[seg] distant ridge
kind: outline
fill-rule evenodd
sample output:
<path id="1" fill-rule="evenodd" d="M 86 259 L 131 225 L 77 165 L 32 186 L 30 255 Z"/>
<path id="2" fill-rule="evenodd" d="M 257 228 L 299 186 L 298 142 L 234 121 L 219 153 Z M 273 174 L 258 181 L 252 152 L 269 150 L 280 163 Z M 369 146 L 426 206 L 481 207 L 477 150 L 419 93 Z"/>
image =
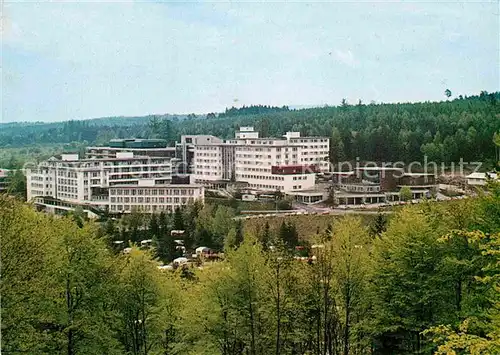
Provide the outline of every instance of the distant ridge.
<path id="1" fill-rule="evenodd" d="M 0 125 L 5 127 L 12 126 L 42 125 L 57 125 L 65 122 L 76 121 L 83 122 L 87 122 L 92 125 L 105 125 L 112 124 L 120 126 L 123 125 L 127 126 L 134 123 L 143 122 L 144 120 L 148 120 L 154 117 L 162 119 L 181 120 L 187 119 L 192 115 L 181 114 L 147 114 L 149 115 L 137 116 L 117 116 L 101 117 L 85 119 L 73 119 L 60 121 L 50 122 L 37 121 L 31 122 L 27 121 L 1 122 L 0 121 Z M 193 115 L 196 118 L 204 118 L 205 115 Z"/>
<path id="2" fill-rule="evenodd" d="M 172 146 L 183 135 L 208 134 L 227 139 L 234 137 L 234 132 L 241 126 L 254 126 L 262 137 L 278 137 L 289 131 L 296 131 L 305 136 L 316 136 L 331 137 L 331 158 L 334 162 L 359 159 L 381 162 L 408 161 L 421 161 L 425 155 L 429 161 L 442 162 L 481 161 L 491 165 L 495 157 L 494 134 L 499 131 L 500 103 L 500 92 L 490 93 L 483 91 L 478 95 L 466 97 L 450 98 L 437 102 L 399 103 L 350 103 L 344 100 L 340 106 L 304 107 L 309 105 L 297 105 L 292 108 L 286 106 L 276 107 L 265 105 L 256 105 L 231 108 L 220 114 L 211 113 L 206 115 L 175 115 L 169 114 L 123 117 L 104 117 L 87 120 L 46 123 L 5 123 L 0 128 L 0 148 L 63 144 L 104 145 L 114 138 L 165 138 Z"/>

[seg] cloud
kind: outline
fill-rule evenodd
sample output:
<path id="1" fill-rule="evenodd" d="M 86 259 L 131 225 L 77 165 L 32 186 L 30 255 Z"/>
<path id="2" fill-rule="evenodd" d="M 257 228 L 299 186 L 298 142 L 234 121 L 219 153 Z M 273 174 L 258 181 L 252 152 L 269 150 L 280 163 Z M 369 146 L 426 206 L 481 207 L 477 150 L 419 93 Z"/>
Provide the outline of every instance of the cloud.
<path id="1" fill-rule="evenodd" d="M 499 27 L 495 4 L 438 4 L 422 2 L 412 6 L 395 3 L 364 3 L 342 2 L 321 3 L 161 2 L 24 2 L 5 4 L 8 17 L 3 44 L 3 119 L 7 121 L 30 120 L 57 120 L 112 115 L 135 115 L 151 113 L 181 113 L 222 111 L 237 97 L 241 103 L 279 105 L 338 104 L 342 98 L 384 101 L 402 101 L 442 99 L 440 79 L 449 78 L 451 91 L 467 94 L 484 90 L 498 90 L 498 34 L 491 29 Z M 435 69 L 442 71 L 436 79 Z M 371 90 L 372 83 L 380 90 Z"/>
<path id="2" fill-rule="evenodd" d="M 344 50 L 336 49 L 335 52 L 335 56 L 338 61 L 352 68 L 354 68 L 358 65 L 351 50 Z"/>

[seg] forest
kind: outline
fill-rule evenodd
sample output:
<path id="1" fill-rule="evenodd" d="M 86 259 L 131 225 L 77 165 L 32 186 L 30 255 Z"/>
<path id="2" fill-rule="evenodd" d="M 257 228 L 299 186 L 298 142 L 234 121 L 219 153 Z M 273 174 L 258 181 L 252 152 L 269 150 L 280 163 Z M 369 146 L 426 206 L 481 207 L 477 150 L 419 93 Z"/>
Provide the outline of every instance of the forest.
<path id="1" fill-rule="evenodd" d="M 432 201 L 401 207 L 388 216 L 378 215 L 368 220 L 352 215 L 333 218 L 325 230 L 312 230 L 310 235 L 298 237 L 293 225 L 284 222 L 278 230 L 265 225 L 259 233 L 250 232 L 232 216 L 228 207 L 207 207 L 193 205 L 169 215 L 155 216 L 140 222 L 141 215 L 130 216 L 122 227 L 113 222 L 100 224 L 82 219 L 77 212 L 63 218 L 36 212 L 30 205 L 7 195 L 0 196 L 0 216 L 2 275 L 0 290 L 2 297 L 2 352 L 38 354 L 243 354 L 259 355 L 278 354 L 500 354 L 500 183 L 491 182 L 486 193 L 480 192 L 476 198 L 441 203 Z M 224 246 L 224 259 L 218 262 L 199 261 L 196 265 L 170 270 L 159 270 L 159 259 L 169 258 L 170 230 L 181 227 L 191 231 L 192 244 L 210 242 Z M 110 247 L 117 237 L 128 240 L 133 248 L 128 255 Z M 147 233 L 155 240 L 153 249 L 142 249 L 133 244 L 142 237 L 137 233 Z M 310 256 L 304 260 L 296 257 L 299 251 Z"/>
<path id="2" fill-rule="evenodd" d="M 76 150 L 86 145 L 103 145 L 113 138 L 165 138 L 172 146 L 184 134 L 210 134 L 224 138 L 234 137 L 234 131 L 240 126 L 254 126 L 262 136 L 281 136 L 287 131 L 298 131 L 305 136 L 325 136 L 331 139 L 330 159 L 334 162 L 354 159 L 389 162 L 401 161 L 405 162 L 422 161 L 424 155 L 431 161 L 448 163 L 463 160 L 467 162 L 482 161 L 487 168 L 493 166 L 495 161 L 495 147 L 492 141 L 494 134 L 500 130 L 500 92 L 490 93 L 483 91 L 478 95 L 466 97 L 460 96 L 440 102 L 381 104 L 360 102 L 351 104 L 345 100 L 338 106 L 292 110 L 287 107 L 279 108 L 259 105 L 239 108 L 228 108 L 224 113 L 201 116 L 191 115 L 181 117 L 162 115 L 130 118 L 122 117 L 52 123 L 10 123 L 0 125 L 0 147 L 5 151 L 0 158 L 0 168 L 15 159 L 21 166 L 24 159 L 45 158 L 52 146 L 66 144 L 68 149 Z M 27 152 L 36 149 L 35 154 Z"/>

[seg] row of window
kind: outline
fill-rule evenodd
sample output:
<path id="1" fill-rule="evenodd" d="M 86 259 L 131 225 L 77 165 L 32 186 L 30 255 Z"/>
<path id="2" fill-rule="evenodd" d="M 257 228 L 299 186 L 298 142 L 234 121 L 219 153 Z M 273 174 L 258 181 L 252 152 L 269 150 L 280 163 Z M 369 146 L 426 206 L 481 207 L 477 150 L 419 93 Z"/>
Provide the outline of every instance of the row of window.
<path id="1" fill-rule="evenodd" d="M 47 162 L 49 166 L 55 167 L 66 168 L 98 168 L 107 167 L 132 166 L 155 165 L 168 164 L 172 158 L 154 159 L 149 158 L 137 159 L 135 160 L 126 159 L 110 161 L 82 162 Z"/>
<path id="2" fill-rule="evenodd" d="M 60 186 L 58 186 L 58 193 L 61 192 L 66 192 L 77 193 L 77 191 L 78 191 L 76 187 Z"/>
<path id="3" fill-rule="evenodd" d="M 258 161 L 237 161 L 236 164 L 243 165 L 268 165 L 268 166 L 272 165 L 272 163 L 271 161 L 267 161 L 265 162 L 257 160 Z M 275 164 L 279 164 L 283 161 L 275 161 Z M 287 160 L 285 160 L 285 164 L 287 164 L 290 162 Z M 293 161 L 294 164 L 296 164 L 296 161 Z"/>
<path id="4" fill-rule="evenodd" d="M 247 179 L 245 178 L 252 179 L 267 180 L 271 180 L 284 181 L 284 177 L 283 176 L 271 175 L 255 175 L 241 174 L 237 174 L 236 177 L 238 178 Z"/>
<path id="5" fill-rule="evenodd" d="M 161 171 L 171 171 L 171 164 L 167 164 L 163 165 L 151 165 L 139 167 L 128 167 L 114 168 L 109 170 L 109 172 L 117 173 L 138 172 Z"/>
<path id="6" fill-rule="evenodd" d="M 249 187 L 253 188 L 264 189 L 282 190 L 284 190 L 284 187 L 282 186 L 274 185 L 256 184 L 249 184 Z"/>
<path id="7" fill-rule="evenodd" d="M 77 178 L 77 173 L 72 171 L 62 170 L 58 170 L 57 175 L 57 176 L 73 178 Z"/>
<path id="8" fill-rule="evenodd" d="M 254 155 L 248 154 L 237 154 L 236 157 L 238 158 L 242 158 L 261 159 L 273 159 L 272 155 L 262 155 L 258 154 Z M 276 160 L 280 160 L 281 159 L 281 155 L 277 155 L 273 158 Z M 297 154 L 292 154 L 292 158 L 297 158 Z M 285 158 L 288 159 L 289 157 L 289 153 L 285 154 Z"/>
<path id="9" fill-rule="evenodd" d="M 58 164 L 57 176 L 63 177 L 76 178 L 78 173 L 69 169 L 98 167 L 104 170 L 89 172 L 84 172 L 84 177 L 98 177 L 107 171 L 112 171 L 116 172 L 125 171 L 141 171 L 141 169 L 145 171 L 164 170 L 169 170 L 171 166 L 171 159 L 163 161 L 164 160 L 154 161 L 145 160 L 141 162 L 134 162 L 128 161 L 111 164 L 105 163 L 103 168 L 99 163 L 89 164 L 84 164 L 80 163 L 70 166 Z M 116 166 L 116 168 L 111 169 L 106 169 L 106 166 Z M 44 171 L 40 171 L 42 174 Z"/>
<path id="10" fill-rule="evenodd" d="M 150 179 L 157 178 L 166 177 L 170 178 L 171 174 L 170 172 L 158 172 L 152 173 L 154 172 L 150 173 L 139 173 L 127 175 L 123 175 L 115 174 L 109 176 L 110 181 L 130 180 L 131 179 Z"/>
<path id="11" fill-rule="evenodd" d="M 211 176 L 220 176 L 221 174 L 221 172 L 207 171 L 203 171 L 197 170 L 196 173 L 196 175 Z"/>
<path id="12" fill-rule="evenodd" d="M 33 196 L 40 196 L 44 195 L 44 192 L 41 190 L 36 190 L 32 189 L 31 192 Z"/>
<path id="13" fill-rule="evenodd" d="M 313 145 L 309 146 L 303 146 L 303 149 L 317 149 L 328 148 L 328 145 Z"/>
<path id="14" fill-rule="evenodd" d="M 270 148 L 265 148 L 247 147 L 237 147 L 237 151 L 259 152 L 263 152 L 268 151 L 266 152 L 270 152 L 273 150 Z M 296 147 L 278 147 L 274 148 L 276 152 L 281 152 L 282 149 L 286 152 L 290 151 L 289 150 L 293 151 L 297 151 L 298 148 Z"/>
<path id="15" fill-rule="evenodd" d="M 196 146 L 196 149 L 199 150 L 217 150 L 220 148 L 217 146 Z"/>
<path id="16" fill-rule="evenodd" d="M 62 192 L 58 192 L 57 195 L 58 198 L 63 199 L 78 199 L 78 196 L 75 194 L 68 193 Z"/>
<path id="17" fill-rule="evenodd" d="M 75 179 L 70 179 L 58 178 L 57 180 L 58 184 L 62 185 L 66 185 L 77 186 L 77 180 Z"/>
<path id="18" fill-rule="evenodd" d="M 139 195 L 137 196 L 146 195 L 154 196 L 158 195 L 160 196 L 171 195 L 175 195 L 188 196 L 186 195 L 194 196 L 194 189 L 135 189 L 130 189 L 110 188 L 110 195 L 115 195 L 132 196 Z"/>
<path id="19" fill-rule="evenodd" d="M 110 206 L 110 210 L 114 212 L 122 212 L 127 211 L 125 212 L 131 211 L 136 209 L 138 210 L 150 212 L 151 211 L 170 211 L 170 212 L 174 211 L 175 207 L 178 207 L 175 205 L 128 205 L 124 204 L 126 205 L 112 205 Z"/>
<path id="20" fill-rule="evenodd" d="M 205 170 L 203 169 L 210 170 L 219 170 L 219 171 L 223 168 L 219 165 L 196 165 L 196 169 L 199 170 Z"/>
<path id="21" fill-rule="evenodd" d="M 301 154 L 306 155 L 328 155 L 328 151 L 313 151 L 309 152 L 304 152 Z"/>
<path id="22" fill-rule="evenodd" d="M 276 155 L 273 159 L 273 155 L 247 154 L 236 154 L 236 158 L 239 159 L 249 158 L 252 159 L 259 159 L 280 160 L 282 155 Z M 220 159 L 206 159 L 196 158 L 197 163 L 219 163 Z M 328 152 L 310 152 L 311 155 L 320 155 L 321 157 L 328 156 Z M 246 160 L 239 163 L 247 164 L 251 164 L 251 161 Z M 292 154 L 292 159 L 296 159 L 298 154 Z M 285 154 L 285 159 L 289 159 L 289 154 Z M 303 155 L 309 155 L 306 151 Z M 304 158 L 304 160 L 308 160 L 308 158 Z M 311 157 L 309 160 L 314 160 Z M 220 158 L 220 154 L 219 157 Z"/>
<path id="23" fill-rule="evenodd" d="M 266 152 L 281 151 L 281 147 L 271 148 L 253 147 L 247 147 L 241 146 L 243 147 L 236 147 L 236 151 L 241 151 L 260 152 Z M 289 149 L 287 148 L 286 148 L 287 150 Z"/>
<path id="24" fill-rule="evenodd" d="M 307 138 L 303 139 L 297 138 L 296 139 L 292 139 L 289 141 L 293 142 L 308 143 L 316 142 L 314 143 L 321 142 L 328 142 L 328 139 L 326 138 Z"/>
<path id="25" fill-rule="evenodd" d="M 244 167 L 246 168 L 238 168 L 235 170 L 240 171 L 250 171 L 257 172 L 270 173 L 271 171 L 271 169 L 267 168 L 248 168 Z"/>
<path id="26" fill-rule="evenodd" d="M 216 153 L 205 153 L 195 152 L 195 156 L 198 157 L 215 157 L 219 156 L 220 158 L 221 154 L 219 153 L 220 154 Z"/>
<path id="27" fill-rule="evenodd" d="M 173 203 L 177 204 L 181 203 L 184 204 L 195 201 L 193 197 L 111 197 L 110 200 L 111 203 L 122 203 L 143 204 L 143 203 L 150 204 L 152 203 L 155 204 Z"/>
<path id="28" fill-rule="evenodd" d="M 379 192 L 380 190 L 380 186 L 366 186 L 346 185 L 340 185 L 340 188 L 352 192 Z"/>
<path id="29" fill-rule="evenodd" d="M 220 161 L 220 159 L 197 159 L 195 160 L 199 163 L 219 163 Z"/>

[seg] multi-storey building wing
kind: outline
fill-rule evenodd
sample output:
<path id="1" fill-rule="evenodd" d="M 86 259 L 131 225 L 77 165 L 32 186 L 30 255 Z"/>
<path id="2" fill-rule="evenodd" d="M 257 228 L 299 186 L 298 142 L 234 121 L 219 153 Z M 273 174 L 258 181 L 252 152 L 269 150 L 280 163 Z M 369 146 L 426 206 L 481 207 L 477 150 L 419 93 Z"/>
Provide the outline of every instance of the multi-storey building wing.
<path id="1" fill-rule="evenodd" d="M 9 170 L 5 169 L 0 169 L 0 193 L 6 192 L 8 190 L 9 180 Z"/>
<path id="2" fill-rule="evenodd" d="M 174 185 L 170 184 L 160 185 L 150 185 L 146 182 L 138 185 L 117 185 L 110 188 L 109 193 L 110 200 L 109 203 L 109 211 L 113 213 L 118 213 L 129 212 L 133 210 L 140 210 L 147 213 L 163 211 L 173 212 L 176 207 L 204 199 L 202 187 L 194 185 Z"/>
<path id="3" fill-rule="evenodd" d="M 284 192 L 314 188 L 316 172 L 328 172 L 329 140 L 325 137 L 300 137 L 300 132 L 289 132 L 282 138 L 259 138 L 258 132 L 253 131 L 253 127 L 241 127 L 239 131 L 235 133 L 235 139 L 225 141 L 211 136 L 211 140 L 191 138 L 194 152 L 193 159 L 194 175 L 196 182 L 209 183 L 218 183 L 226 181 L 243 182 L 247 183 L 249 187 L 262 190 L 279 190 Z"/>
<path id="4" fill-rule="evenodd" d="M 136 184 L 139 179 L 153 179 L 159 184 L 170 183 L 172 174 L 172 162 L 170 158 L 159 157 L 137 156 L 130 152 L 117 152 L 114 158 L 92 159 L 79 159 L 77 154 L 62 154 L 60 160 L 54 157 L 42 163 L 35 169 L 30 169 L 28 176 L 28 199 L 34 195 L 51 196 L 71 200 L 91 200 L 95 195 L 99 195 L 99 189 L 117 184 Z"/>
<path id="5" fill-rule="evenodd" d="M 162 139 L 138 139 L 135 138 L 131 139 L 112 139 L 107 146 L 95 146 L 87 147 L 85 151 L 86 158 L 95 158 L 99 159 L 108 158 L 115 158 L 118 152 L 131 152 L 138 156 L 162 157 L 171 158 L 176 158 L 176 147 L 167 147 L 167 141 Z"/>
<path id="6" fill-rule="evenodd" d="M 148 212 L 173 211 L 176 207 L 204 197 L 204 186 L 224 186 L 230 183 L 240 183 L 254 190 L 292 192 L 314 189 L 316 173 L 328 171 L 329 139 L 324 137 L 301 137 L 298 132 L 287 132 L 282 138 L 260 138 L 258 133 L 251 127 L 241 127 L 234 139 L 226 140 L 210 135 L 184 135 L 175 147 L 168 147 L 166 141 L 157 139 L 126 139 L 112 140 L 107 146 L 86 148 L 85 157 L 81 158 L 76 154 L 63 154 L 59 157 L 53 157 L 31 169 L 27 169 L 27 197 L 39 206 L 55 209 L 71 209 L 79 205 L 95 211 L 106 210 L 112 213 L 126 213 L 136 209 Z M 190 184 L 191 180 L 201 185 Z"/>
<path id="7" fill-rule="evenodd" d="M 114 157 L 79 159 L 78 154 L 64 154 L 59 158 L 53 157 L 33 168 L 27 170 L 27 194 L 28 200 L 35 200 L 41 205 L 49 203 L 53 205 L 54 201 L 63 201 L 67 204 L 89 206 L 114 212 L 130 212 L 134 207 L 145 211 L 166 210 L 171 210 L 187 201 L 181 200 L 167 199 L 168 193 L 186 189 L 177 184 L 172 184 L 172 166 L 176 160 L 169 157 L 136 155 L 132 152 L 124 151 L 115 152 Z M 158 186 L 162 186 L 162 200 L 141 199 L 132 204 L 122 204 L 118 205 L 112 201 L 110 191 L 114 191 L 114 186 L 128 186 L 133 187 L 142 186 L 141 191 L 154 190 Z M 196 185 L 189 185 L 193 192 L 192 197 L 203 198 L 203 187 Z M 131 207 L 125 210 L 125 206 Z M 122 205 L 123 209 L 117 207 Z"/>

